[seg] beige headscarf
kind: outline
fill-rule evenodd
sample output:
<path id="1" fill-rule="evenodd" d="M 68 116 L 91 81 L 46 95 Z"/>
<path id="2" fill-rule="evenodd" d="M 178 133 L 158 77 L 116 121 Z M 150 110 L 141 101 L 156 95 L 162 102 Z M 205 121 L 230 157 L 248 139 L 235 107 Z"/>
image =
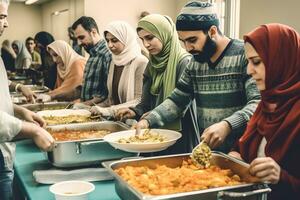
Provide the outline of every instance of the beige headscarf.
<path id="1" fill-rule="evenodd" d="M 47 46 L 48 52 L 50 47 L 57 55 L 61 57 L 64 64 L 65 65 L 57 65 L 57 69 L 59 76 L 63 79 L 64 79 L 66 75 L 70 72 L 70 68 L 75 61 L 81 59 L 86 60 L 85 58 L 76 53 L 68 43 L 62 40 L 56 40 Z"/>

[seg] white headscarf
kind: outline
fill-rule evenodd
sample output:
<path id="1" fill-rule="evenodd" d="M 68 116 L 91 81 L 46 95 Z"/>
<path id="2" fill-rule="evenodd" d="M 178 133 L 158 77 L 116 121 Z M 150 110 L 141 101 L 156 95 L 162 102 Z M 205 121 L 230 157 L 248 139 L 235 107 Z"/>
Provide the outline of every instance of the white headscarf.
<path id="1" fill-rule="evenodd" d="M 107 27 L 104 32 L 104 36 L 106 31 L 110 33 L 120 41 L 121 43 L 125 45 L 124 50 L 118 55 L 114 55 L 112 52 L 112 57 L 113 63 L 119 66 L 123 66 L 127 64 L 135 58 L 140 55 L 141 55 L 141 48 L 138 42 L 138 37 L 136 32 L 127 22 L 121 21 L 116 21 L 109 23 Z"/>
<path id="2" fill-rule="evenodd" d="M 61 57 L 64 64 L 65 65 L 57 65 L 58 73 L 61 78 L 64 79 L 66 75 L 70 72 L 72 64 L 77 60 L 81 59 L 86 60 L 85 58 L 76 53 L 68 43 L 62 40 L 56 40 L 47 46 L 47 49 L 51 48 L 57 55 Z"/>
<path id="3" fill-rule="evenodd" d="M 30 59 L 28 60 L 32 61 L 32 58 L 26 47 L 24 43 L 18 40 L 14 40 L 16 41 L 13 41 L 12 45 L 16 45 L 18 49 L 18 53 L 16 53 L 15 68 L 17 69 L 21 69 L 23 68 L 24 60 L 25 59 Z"/>

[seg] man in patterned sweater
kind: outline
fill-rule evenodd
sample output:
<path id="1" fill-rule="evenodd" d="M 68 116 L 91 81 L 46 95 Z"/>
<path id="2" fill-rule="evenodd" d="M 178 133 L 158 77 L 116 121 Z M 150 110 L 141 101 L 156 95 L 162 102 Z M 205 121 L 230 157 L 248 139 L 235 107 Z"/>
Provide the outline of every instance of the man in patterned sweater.
<path id="1" fill-rule="evenodd" d="M 255 110 L 260 99 L 260 95 L 254 80 L 246 74 L 247 62 L 244 53 L 243 41 L 231 39 L 223 35 L 219 29 L 219 20 L 216 14 L 213 10 L 212 4 L 206 2 L 192 1 L 185 5 L 180 14 L 177 18 L 176 25 L 180 40 L 184 43 L 187 50 L 192 54 L 194 58 L 186 68 L 171 95 L 162 103 L 137 124 L 137 128 L 157 127 L 176 119 L 183 114 L 187 106 L 194 98 L 196 102 L 198 121 L 202 134 L 201 139 L 207 142 L 211 148 L 225 152 L 228 152 L 235 142 L 243 133 L 247 123 Z"/>

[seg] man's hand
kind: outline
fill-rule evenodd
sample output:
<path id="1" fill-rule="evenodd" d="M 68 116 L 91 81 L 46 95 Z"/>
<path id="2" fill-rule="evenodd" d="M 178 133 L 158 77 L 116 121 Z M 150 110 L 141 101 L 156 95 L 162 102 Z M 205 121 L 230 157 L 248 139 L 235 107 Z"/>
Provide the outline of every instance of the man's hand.
<path id="1" fill-rule="evenodd" d="M 128 108 L 121 108 L 120 110 L 119 108 L 115 114 L 115 118 L 120 121 L 126 120 L 127 119 L 131 119 L 135 117 L 136 115 L 136 113 L 132 110 Z"/>
<path id="2" fill-rule="evenodd" d="M 47 131 L 40 127 L 35 124 L 27 122 L 23 122 L 21 132 L 19 133 L 18 138 L 31 138 L 38 147 L 44 151 L 51 151 L 54 147 L 54 140 L 50 133 L 47 132 Z"/>
<path id="3" fill-rule="evenodd" d="M 231 129 L 227 121 L 222 121 L 221 122 L 214 124 L 209 127 L 205 129 L 201 137 L 201 139 L 205 141 L 208 145 L 212 149 L 217 147 L 221 145 L 224 141 L 225 139 L 231 131 Z"/>
<path id="4" fill-rule="evenodd" d="M 27 109 L 17 105 L 14 105 L 14 107 L 15 115 L 19 118 L 25 120 L 25 121 L 33 123 L 39 126 L 44 127 L 46 126 L 46 122 L 44 121 L 42 117 L 41 117 L 37 114 Z"/>
<path id="5" fill-rule="evenodd" d="M 113 116 L 113 112 L 111 111 L 109 107 L 104 108 L 99 106 L 92 106 L 90 110 L 90 111 L 92 114 L 93 115 L 98 115 L 106 117 L 110 117 Z"/>
<path id="6" fill-rule="evenodd" d="M 26 97 L 27 101 L 27 102 L 31 103 L 35 103 L 35 99 L 37 98 L 37 95 L 31 90 L 27 87 L 23 85 L 20 85 L 19 87 L 19 91 Z"/>
<path id="7" fill-rule="evenodd" d="M 136 135 L 139 135 L 141 133 L 141 129 L 145 129 L 149 128 L 149 124 L 147 120 L 143 119 L 139 121 L 139 122 L 132 126 L 132 129 L 136 129 Z"/>
<path id="8" fill-rule="evenodd" d="M 279 182 L 281 169 L 279 165 L 270 157 L 260 157 L 255 159 L 250 163 L 250 167 L 249 170 L 251 174 L 257 177 L 263 182 L 271 183 L 272 184 L 276 184 Z"/>

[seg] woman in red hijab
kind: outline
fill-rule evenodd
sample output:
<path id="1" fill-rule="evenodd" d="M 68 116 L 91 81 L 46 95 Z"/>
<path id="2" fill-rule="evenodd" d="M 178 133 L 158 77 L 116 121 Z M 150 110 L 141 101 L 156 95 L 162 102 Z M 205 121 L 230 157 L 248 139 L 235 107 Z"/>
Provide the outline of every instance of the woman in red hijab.
<path id="1" fill-rule="evenodd" d="M 268 196 L 272 200 L 279 199 L 300 200 L 300 37 L 298 33 L 290 27 L 279 24 L 268 24 L 261 26 L 244 36 L 246 56 L 249 62 L 247 69 L 247 73 L 255 79 L 257 86 L 261 93 L 262 99 L 250 121 L 244 134 L 239 141 L 238 148 L 238 152 L 231 152 L 230 155 L 241 158 L 250 164 L 250 173 L 258 177 L 261 181 L 270 183 L 272 191 Z"/>

